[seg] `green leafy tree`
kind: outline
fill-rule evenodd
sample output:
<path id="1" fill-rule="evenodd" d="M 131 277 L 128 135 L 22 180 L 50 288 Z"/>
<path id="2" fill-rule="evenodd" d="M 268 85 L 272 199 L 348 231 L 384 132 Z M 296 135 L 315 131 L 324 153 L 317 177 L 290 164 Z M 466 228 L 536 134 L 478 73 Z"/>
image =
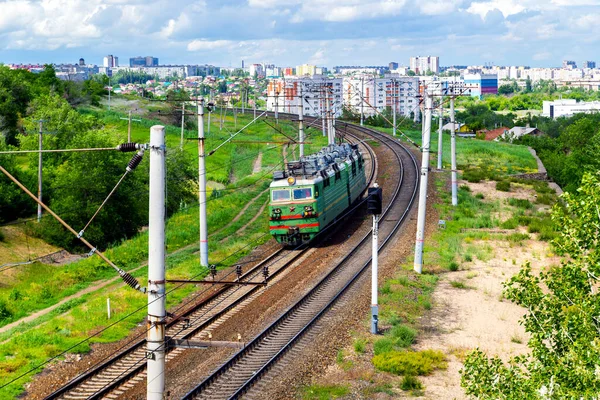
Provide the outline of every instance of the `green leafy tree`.
<path id="1" fill-rule="evenodd" d="M 566 193 L 562 198 L 566 206 L 556 205 L 553 210 L 552 219 L 560 229 L 559 236 L 553 243 L 559 254 L 566 257 L 560 266 L 551 267 L 536 275 L 528 264 L 505 285 L 505 297 L 528 310 L 520 322 L 531 337 L 527 343 L 531 353 L 513 358 L 506 364 L 497 357 L 488 357 L 478 349 L 468 355 L 461 373 L 461 383 L 467 394 L 480 399 L 595 399 L 600 391 L 600 376 L 598 362 L 600 354 L 600 297 L 598 290 L 600 279 L 600 214 L 598 206 L 600 202 L 600 174 L 588 173 L 583 176 L 581 187 L 573 193 Z"/>

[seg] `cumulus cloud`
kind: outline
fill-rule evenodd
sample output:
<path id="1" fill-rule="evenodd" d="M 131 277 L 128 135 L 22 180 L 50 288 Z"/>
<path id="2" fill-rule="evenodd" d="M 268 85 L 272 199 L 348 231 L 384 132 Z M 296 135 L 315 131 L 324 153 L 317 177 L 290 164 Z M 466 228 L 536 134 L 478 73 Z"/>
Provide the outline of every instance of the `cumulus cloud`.
<path id="1" fill-rule="evenodd" d="M 230 47 L 236 43 L 228 40 L 216 40 L 212 41 L 203 39 L 198 39 L 200 40 L 195 40 L 188 43 L 187 47 L 188 51 L 201 51 L 212 50 L 226 47 Z"/>
<path id="2" fill-rule="evenodd" d="M 482 58 L 498 63 L 508 60 L 523 64 L 534 61 L 560 60 L 566 53 L 582 59 L 590 59 L 599 45 L 600 7 L 597 0 L 421 0 L 415 3 L 404 0 L 0 0 L 0 51 L 4 51 L 2 62 L 12 62 L 11 56 L 42 50 L 53 50 L 52 54 L 67 54 L 70 59 L 83 57 L 94 62 L 100 62 L 102 55 L 115 54 L 122 58 L 142 54 L 159 56 L 164 63 L 214 62 L 221 65 L 238 64 L 241 58 L 251 62 L 271 61 L 280 64 L 322 63 L 383 64 L 393 60 L 406 64 L 411 54 L 440 54 L 442 65 L 480 63 Z M 548 59 L 535 58 L 533 54 L 545 54 Z"/>

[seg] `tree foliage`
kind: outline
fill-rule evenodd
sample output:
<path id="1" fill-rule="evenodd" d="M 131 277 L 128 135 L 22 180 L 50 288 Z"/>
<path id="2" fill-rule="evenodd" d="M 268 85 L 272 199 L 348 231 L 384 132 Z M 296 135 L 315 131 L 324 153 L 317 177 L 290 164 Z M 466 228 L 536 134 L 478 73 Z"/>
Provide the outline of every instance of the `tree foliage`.
<path id="1" fill-rule="evenodd" d="M 575 191 L 580 184 L 583 174 L 587 171 L 596 171 L 600 169 L 600 125 L 600 114 L 579 114 L 569 118 L 560 118 L 556 120 L 535 117 L 531 118 L 531 125 L 536 126 L 548 135 L 544 137 L 524 137 L 518 140 L 518 144 L 525 144 L 534 148 L 545 165 L 549 176 L 561 186 L 565 191 Z"/>
<path id="2" fill-rule="evenodd" d="M 552 215 L 553 220 L 560 228 L 559 237 L 553 242 L 559 254 L 567 257 L 559 266 L 550 267 L 536 276 L 528 264 L 505 284 L 505 297 L 528 310 L 520 322 L 531 337 L 528 342 L 529 354 L 513 358 L 506 364 L 497 357 L 488 357 L 478 349 L 466 358 L 462 374 L 461 383 L 467 393 L 480 399 L 593 399 L 600 393 L 600 370 L 598 364 L 600 352 L 600 298 L 598 291 L 600 280 L 600 208 L 600 174 L 588 173 L 583 176 L 581 186 L 577 191 L 563 195 L 564 206 L 555 205 Z"/>

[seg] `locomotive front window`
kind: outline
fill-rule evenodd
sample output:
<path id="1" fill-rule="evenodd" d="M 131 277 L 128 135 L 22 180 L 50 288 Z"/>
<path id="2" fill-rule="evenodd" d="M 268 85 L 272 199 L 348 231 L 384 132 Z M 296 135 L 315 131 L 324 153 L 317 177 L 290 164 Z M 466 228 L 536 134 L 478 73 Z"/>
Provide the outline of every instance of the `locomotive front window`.
<path id="1" fill-rule="evenodd" d="M 293 190 L 293 194 L 294 200 L 298 200 L 310 198 L 312 197 L 312 189 L 310 188 L 298 188 L 300 189 L 295 189 Z"/>
<path id="2" fill-rule="evenodd" d="M 277 201 L 286 201 L 290 200 L 290 190 L 286 189 L 282 189 L 284 190 L 273 190 L 272 193 L 272 201 L 276 202 Z"/>

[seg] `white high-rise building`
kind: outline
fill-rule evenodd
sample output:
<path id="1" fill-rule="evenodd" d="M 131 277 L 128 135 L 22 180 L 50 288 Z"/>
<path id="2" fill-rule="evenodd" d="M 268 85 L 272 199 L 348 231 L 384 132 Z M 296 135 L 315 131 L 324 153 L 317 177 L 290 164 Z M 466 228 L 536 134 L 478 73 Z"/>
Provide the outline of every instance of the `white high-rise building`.
<path id="1" fill-rule="evenodd" d="M 436 74 L 439 73 L 439 57 L 435 56 L 419 56 L 415 57 L 410 57 L 410 69 L 418 74 L 424 74 L 430 71 Z"/>
<path id="2" fill-rule="evenodd" d="M 112 55 L 107 55 L 109 56 L 105 56 L 103 60 L 103 65 L 105 68 L 109 68 L 118 67 L 118 57 L 116 57 Z"/>
<path id="3" fill-rule="evenodd" d="M 269 80 L 267 91 L 267 111 L 274 111 L 297 114 L 299 110 L 299 95 L 301 86 L 304 100 L 303 105 L 303 115 L 318 117 L 323 115 L 327 108 L 326 106 L 328 102 L 330 109 L 337 118 L 342 115 L 342 78 L 329 78 L 315 75 L 311 78 L 305 77 L 290 77 L 273 79 Z"/>
<path id="4" fill-rule="evenodd" d="M 358 77 L 352 77 L 344 78 L 344 92 L 343 99 L 344 105 L 348 107 L 353 111 L 357 113 L 363 113 L 364 116 L 371 116 L 379 112 L 383 112 L 387 107 L 391 108 L 395 106 L 399 116 L 413 117 L 419 114 L 419 77 L 397 77 L 375 78 L 371 76 L 366 76 Z"/>

